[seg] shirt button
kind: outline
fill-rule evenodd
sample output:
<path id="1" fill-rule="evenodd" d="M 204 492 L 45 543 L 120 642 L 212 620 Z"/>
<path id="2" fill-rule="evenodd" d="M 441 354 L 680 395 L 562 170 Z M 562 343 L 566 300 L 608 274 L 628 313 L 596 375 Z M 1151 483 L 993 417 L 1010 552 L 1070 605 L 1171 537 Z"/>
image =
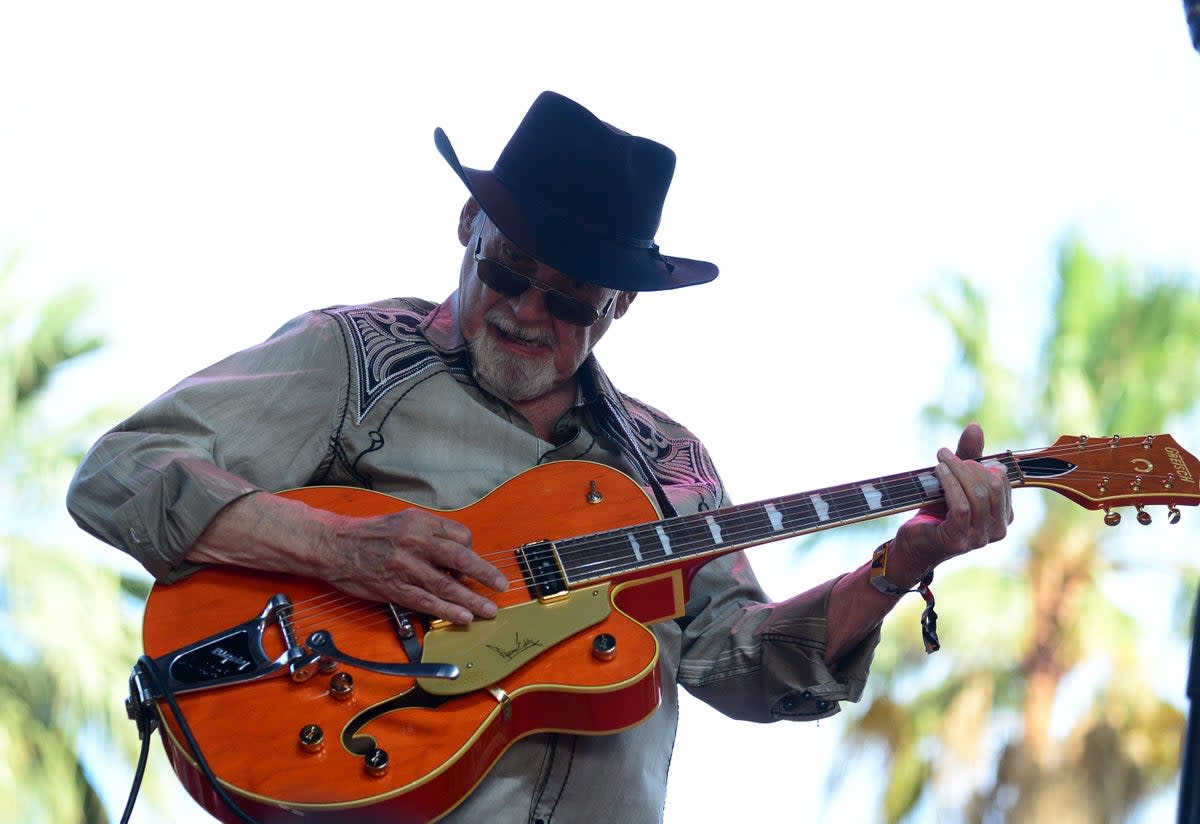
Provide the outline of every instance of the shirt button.
<path id="1" fill-rule="evenodd" d="M 791 696 L 786 696 L 781 703 L 782 709 L 786 712 L 792 711 L 795 707 L 795 699 Z"/>
<path id="2" fill-rule="evenodd" d="M 825 700 L 821 700 L 815 703 L 815 707 L 818 712 L 823 712 L 828 711 L 832 706 L 832 702 Z"/>

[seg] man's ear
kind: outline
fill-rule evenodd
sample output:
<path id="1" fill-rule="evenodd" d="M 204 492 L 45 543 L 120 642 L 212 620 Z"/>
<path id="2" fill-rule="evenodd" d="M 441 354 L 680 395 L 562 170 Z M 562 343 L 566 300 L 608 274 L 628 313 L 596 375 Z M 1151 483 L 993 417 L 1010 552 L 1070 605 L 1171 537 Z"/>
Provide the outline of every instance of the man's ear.
<path id="1" fill-rule="evenodd" d="M 473 235 L 475 221 L 480 213 L 481 208 L 476 199 L 472 196 L 466 202 L 461 210 L 458 225 L 458 235 L 460 242 L 464 247 L 468 246 Z"/>
<path id="2" fill-rule="evenodd" d="M 614 319 L 622 317 L 628 310 L 633 301 L 637 296 L 638 292 L 626 292 L 622 291 L 617 297 L 614 312 Z"/>

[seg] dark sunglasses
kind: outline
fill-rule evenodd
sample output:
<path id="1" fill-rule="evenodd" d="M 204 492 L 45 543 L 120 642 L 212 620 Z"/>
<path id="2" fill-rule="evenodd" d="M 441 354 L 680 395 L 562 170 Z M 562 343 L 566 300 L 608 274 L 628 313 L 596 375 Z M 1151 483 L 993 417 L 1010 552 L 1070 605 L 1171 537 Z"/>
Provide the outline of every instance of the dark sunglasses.
<path id="1" fill-rule="evenodd" d="M 549 313 L 555 318 L 566 323 L 583 327 L 591 326 L 607 313 L 613 301 L 611 297 L 600 310 L 589 303 L 566 294 L 532 277 L 516 272 L 505 265 L 482 254 L 482 237 L 477 240 L 474 256 L 478 278 L 489 288 L 507 297 L 515 297 L 522 294 L 532 287 L 543 293 Z"/>

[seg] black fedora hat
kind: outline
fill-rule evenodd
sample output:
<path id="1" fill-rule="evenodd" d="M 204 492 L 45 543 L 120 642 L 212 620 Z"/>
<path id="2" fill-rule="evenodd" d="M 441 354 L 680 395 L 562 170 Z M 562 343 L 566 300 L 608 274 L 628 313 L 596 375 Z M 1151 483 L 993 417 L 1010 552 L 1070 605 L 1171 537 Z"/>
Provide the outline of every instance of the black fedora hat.
<path id="1" fill-rule="evenodd" d="M 675 167 L 675 153 L 664 145 L 614 129 L 571 99 L 549 91 L 539 94 L 490 172 L 468 168 L 461 165 L 443 129 L 435 129 L 436 147 L 496 226 L 517 246 L 540 261 L 578 279 L 627 292 L 665 290 L 711 281 L 719 272 L 713 263 L 661 255 L 653 238 Z"/>

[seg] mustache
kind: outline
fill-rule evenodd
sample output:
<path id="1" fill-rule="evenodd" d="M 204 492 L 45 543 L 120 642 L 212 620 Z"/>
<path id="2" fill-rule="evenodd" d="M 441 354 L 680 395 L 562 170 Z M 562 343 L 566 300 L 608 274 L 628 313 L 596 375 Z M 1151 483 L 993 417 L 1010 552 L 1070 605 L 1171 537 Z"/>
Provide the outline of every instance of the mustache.
<path id="1" fill-rule="evenodd" d="M 538 329 L 525 328 L 499 307 L 494 307 L 485 314 L 485 320 L 495 326 L 507 336 L 528 342 L 551 346 L 555 343 L 555 338 L 552 330 L 542 328 Z"/>

